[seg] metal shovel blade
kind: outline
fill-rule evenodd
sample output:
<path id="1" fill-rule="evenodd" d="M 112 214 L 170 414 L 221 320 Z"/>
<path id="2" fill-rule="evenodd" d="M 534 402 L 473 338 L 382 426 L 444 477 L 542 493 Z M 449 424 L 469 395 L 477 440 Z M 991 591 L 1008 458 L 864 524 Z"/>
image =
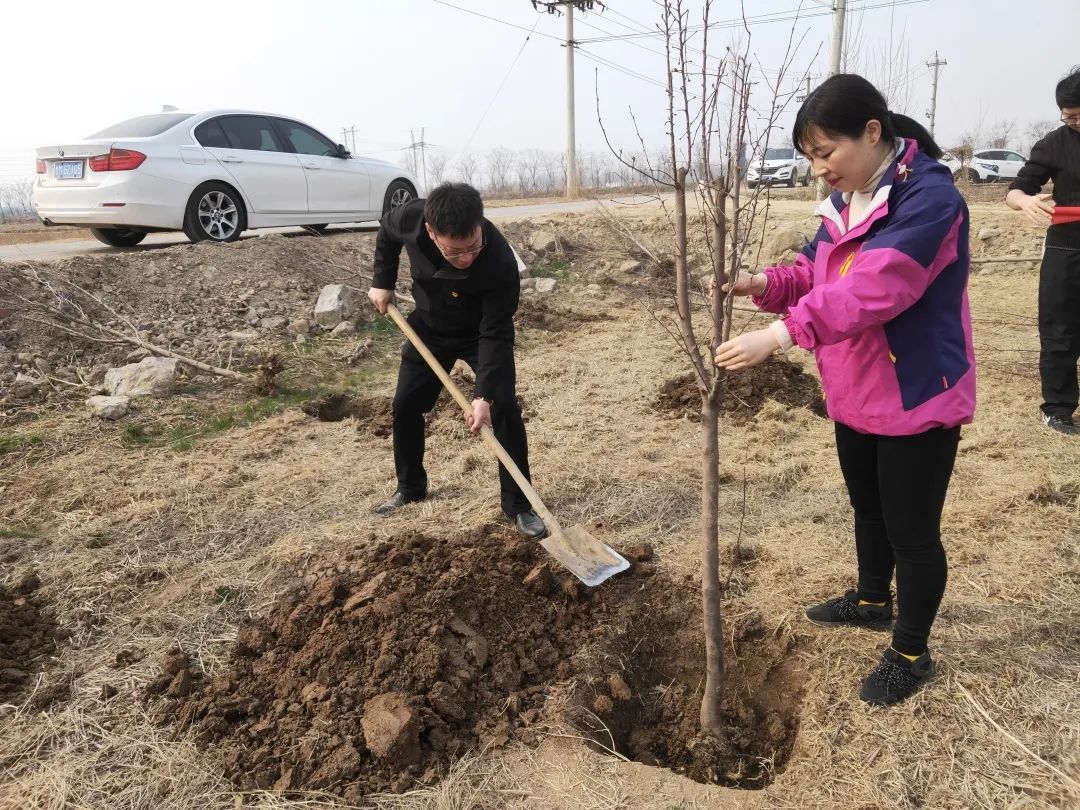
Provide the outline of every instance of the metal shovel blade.
<path id="1" fill-rule="evenodd" d="M 543 548 L 587 586 L 597 586 L 610 577 L 631 567 L 629 561 L 590 534 L 580 524 L 554 531 L 550 536 L 541 541 Z"/>

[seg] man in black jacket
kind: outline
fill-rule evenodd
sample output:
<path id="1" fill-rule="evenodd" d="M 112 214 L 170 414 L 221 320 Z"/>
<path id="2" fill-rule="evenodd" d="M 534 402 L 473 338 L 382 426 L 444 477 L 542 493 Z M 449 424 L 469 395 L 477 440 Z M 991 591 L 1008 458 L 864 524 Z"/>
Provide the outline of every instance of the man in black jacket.
<path id="1" fill-rule="evenodd" d="M 382 315 L 393 301 L 402 247 L 408 252 L 416 309 L 407 319 L 447 371 L 461 358 L 475 370 L 475 397 L 466 424 L 475 433 L 488 424 L 525 476 L 529 477 L 527 439 L 516 391 L 513 318 L 519 302 L 520 282 L 516 256 L 505 238 L 483 215 L 483 203 L 477 190 L 463 183 L 444 183 L 432 191 L 426 200 L 416 199 L 390 212 L 381 222 L 374 257 L 374 278 L 368 298 Z M 404 345 L 393 407 L 393 441 L 398 490 L 373 511 L 386 515 L 407 503 L 426 498 L 428 481 L 424 466 L 424 414 L 433 409 L 443 385 L 411 344 Z M 547 530 L 509 473 L 500 465 L 501 509 L 525 536 L 537 539 Z"/>
<path id="2" fill-rule="evenodd" d="M 1080 68 L 1076 68 L 1056 86 L 1056 100 L 1064 125 L 1049 133 L 1033 146 L 1030 157 L 1011 186 L 1005 201 L 1010 207 L 1022 211 L 1036 224 L 1049 225 L 1041 268 L 1039 296 L 1040 367 L 1043 401 L 1043 421 L 1046 426 L 1065 435 L 1080 436 L 1080 430 L 1072 419 L 1080 398 L 1076 363 L 1080 357 L 1080 222 L 1061 222 L 1052 224 L 1055 205 L 1070 208 L 1080 206 Z M 1040 193 L 1043 186 L 1053 180 L 1053 194 Z"/>

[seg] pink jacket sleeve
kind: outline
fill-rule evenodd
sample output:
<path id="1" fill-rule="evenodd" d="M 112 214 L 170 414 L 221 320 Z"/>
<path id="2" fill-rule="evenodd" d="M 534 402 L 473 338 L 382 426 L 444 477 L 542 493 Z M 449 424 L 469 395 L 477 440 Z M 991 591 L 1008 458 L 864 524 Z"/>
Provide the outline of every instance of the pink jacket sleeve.
<path id="1" fill-rule="evenodd" d="M 810 260 L 800 251 L 792 265 L 767 267 L 764 272 L 767 279 L 766 291 L 760 296 L 753 296 L 752 301 L 760 310 L 778 314 L 784 314 L 812 289 L 813 283 L 813 266 Z"/>
<path id="2" fill-rule="evenodd" d="M 767 286 L 764 294 L 752 298 L 754 304 L 764 311 L 783 315 L 813 288 L 813 271 L 818 242 L 828 237 L 828 232 L 822 223 L 813 239 L 801 249 L 792 265 L 779 265 L 766 268 L 764 272 L 767 279 Z"/>

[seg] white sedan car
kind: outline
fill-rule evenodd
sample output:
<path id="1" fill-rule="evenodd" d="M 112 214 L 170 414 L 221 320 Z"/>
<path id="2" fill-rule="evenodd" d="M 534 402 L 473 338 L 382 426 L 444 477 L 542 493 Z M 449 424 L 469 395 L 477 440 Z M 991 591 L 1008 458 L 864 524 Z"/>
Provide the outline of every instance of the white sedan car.
<path id="1" fill-rule="evenodd" d="M 278 226 L 305 226 L 319 231 L 328 224 L 379 220 L 387 211 L 417 196 L 417 180 L 407 171 L 389 162 L 353 155 L 311 126 L 287 117 L 239 110 L 218 110 L 204 113 L 166 112 L 133 118 L 70 144 L 38 148 L 33 198 L 38 217 L 47 225 L 76 225 L 88 227 L 101 242 L 118 247 L 136 246 L 151 231 L 183 231 L 193 241 L 231 242 L 247 229 Z"/>

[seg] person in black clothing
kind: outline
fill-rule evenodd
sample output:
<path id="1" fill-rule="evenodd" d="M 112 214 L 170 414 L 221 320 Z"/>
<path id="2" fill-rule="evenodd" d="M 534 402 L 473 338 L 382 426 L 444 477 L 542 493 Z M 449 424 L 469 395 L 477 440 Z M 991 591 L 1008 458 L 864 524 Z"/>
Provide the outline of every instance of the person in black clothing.
<path id="1" fill-rule="evenodd" d="M 393 301 L 402 247 L 408 252 L 416 308 L 407 320 L 447 371 L 461 358 L 475 370 L 475 398 L 465 424 L 476 434 L 487 424 L 525 476 L 529 477 L 527 439 L 516 391 L 513 318 L 519 302 L 520 280 L 516 255 L 502 234 L 483 215 L 483 201 L 475 189 L 463 183 L 443 183 L 425 199 L 412 200 L 384 216 L 376 241 L 373 284 L 368 297 L 382 315 Z M 428 483 L 423 463 L 425 432 L 424 415 L 433 408 L 443 385 L 414 347 L 405 343 L 393 406 L 393 442 L 398 491 L 373 511 L 384 516 L 408 503 L 425 499 Z M 547 529 L 509 473 L 500 465 L 501 509 L 525 536 L 538 540 Z"/>
<path id="2" fill-rule="evenodd" d="M 1011 185 L 1005 201 L 1010 207 L 1023 212 L 1036 224 L 1049 225 L 1041 268 L 1039 297 L 1040 367 L 1043 400 L 1042 409 L 1044 425 L 1058 432 L 1074 436 L 1080 433 L 1073 419 L 1080 395 L 1076 364 L 1080 356 L 1080 221 L 1052 224 L 1055 206 L 1069 207 L 1080 206 L 1080 70 L 1079 66 L 1057 84 L 1056 99 L 1064 125 L 1046 135 L 1033 146 L 1030 157 Z M 1043 186 L 1053 180 L 1053 194 L 1040 193 Z"/>

